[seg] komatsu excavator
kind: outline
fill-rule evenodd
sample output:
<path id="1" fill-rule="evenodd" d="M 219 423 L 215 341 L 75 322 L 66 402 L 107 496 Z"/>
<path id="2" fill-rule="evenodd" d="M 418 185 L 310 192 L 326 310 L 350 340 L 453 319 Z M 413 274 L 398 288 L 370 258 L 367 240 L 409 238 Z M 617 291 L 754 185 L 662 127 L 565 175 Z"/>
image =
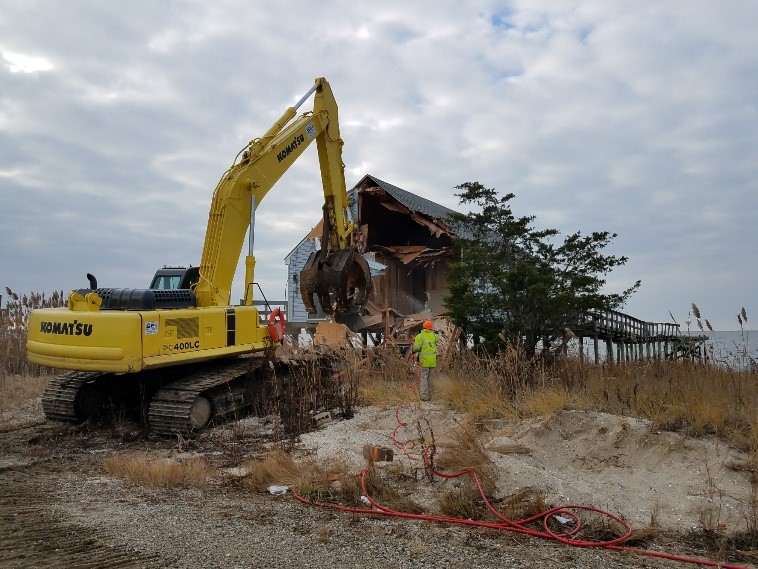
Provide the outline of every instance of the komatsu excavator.
<path id="1" fill-rule="evenodd" d="M 70 292 L 66 308 L 33 310 L 29 320 L 27 352 L 29 361 L 67 371 L 51 379 L 41 403 L 48 419 L 80 423 L 110 406 L 136 402 L 145 408 L 149 427 L 159 433 L 192 432 L 203 428 L 215 417 L 251 405 L 251 384 L 262 367 L 260 353 L 279 344 L 284 334 L 284 313 L 274 308 L 267 322 L 262 322 L 253 300 L 255 258 L 253 254 L 255 212 L 264 197 L 312 141 L 316 140 L 324 195 L 324 232 L 321 249 L 311 257 L 301 277 L 301 295 L 309 310 L 314 310 L 314 294 L 325 313 L 339 317 L 361 310 L 371 291 L 370 267 L 356 248 L 356 226 L 352 223 L 346 189 L 336 102 L 328 81 L 317 77 L 315 85 L 264 134 L 244 146 L 214 190 L 199 268 L 158 271 L 148 289 L 98 288 L 96 279 L 88 273 L 89 287 Z M 244 298 L 241 305 L 230 305 L 232 283 L 247 232 L 249 249 L 245 263 Z M 296 118 L 298 108 L 315 92 L 313 110 Z"/>

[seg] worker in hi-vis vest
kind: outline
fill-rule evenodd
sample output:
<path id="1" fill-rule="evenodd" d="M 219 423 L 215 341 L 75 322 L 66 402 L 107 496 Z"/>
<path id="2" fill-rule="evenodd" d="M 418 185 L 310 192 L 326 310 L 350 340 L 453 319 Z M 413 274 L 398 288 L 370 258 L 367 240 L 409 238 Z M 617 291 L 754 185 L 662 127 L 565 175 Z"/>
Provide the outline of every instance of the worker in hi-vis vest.
<path id="1" fill-rule="evenodd" d="M 418 355 L 419 369 L 419 381 L 420 397 L 422 401 L 430 401 L 432 371 L 436 366 L 437 344 L 438 336 L 433 330 L 433 322 L 427 319 L 423 324 L 423 328 L 419 334 L 415 336 L 412 352 Z"/>

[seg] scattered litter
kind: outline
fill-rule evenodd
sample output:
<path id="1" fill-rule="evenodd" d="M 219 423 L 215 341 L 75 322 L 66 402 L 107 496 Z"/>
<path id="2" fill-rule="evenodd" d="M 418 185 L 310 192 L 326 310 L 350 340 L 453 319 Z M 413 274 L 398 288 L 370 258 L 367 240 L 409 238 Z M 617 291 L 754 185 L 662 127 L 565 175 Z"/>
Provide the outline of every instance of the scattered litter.
<path id="1" fill-rule="evenodd" d="M 331 416 L 330 412 L 326 411 L 327 412 L 321 412 L 316 414 L 311 417 L 312 424 L 317 427 L 320 427 L 327 423 L 331 421 Z"/>
<path id="2" fill-rule="evenodd" d="M 361 495 L 360 498 L 361 502 L 362 502 L 367 505 L 371 505 L 371 503 L 369 499 L 364 495 Z"/>
<path id="3" fill-rule="evenodd" d="M 287 486 L 273 485 L 272 485 L 268 487 L 268 489 L 269 493 L 273 495 L 282 495 L 287 493 L 289 488 Z"/>
<path id="4" fill-rule="evenodd" d="M 565 525 L 568 524 L 573 523 L 573 519 L 569 517 L 566 517 L 558 515 L 554 515 L 553 518 L 560 523 Z"/>

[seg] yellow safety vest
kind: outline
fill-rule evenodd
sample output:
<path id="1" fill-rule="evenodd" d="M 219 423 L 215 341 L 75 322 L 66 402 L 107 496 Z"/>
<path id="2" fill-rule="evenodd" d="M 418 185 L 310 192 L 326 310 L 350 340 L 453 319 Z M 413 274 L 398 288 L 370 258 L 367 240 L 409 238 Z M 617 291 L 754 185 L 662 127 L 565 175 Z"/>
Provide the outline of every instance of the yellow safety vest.
<path id="1" fill-rule="evenodd" d="M 419 362 L 421 366 L 427 368 L 436 367 L 436 356 L 437 334 L 430 330 L 424 329 L 414 338 L 413 352 L 419 354 Z"/>

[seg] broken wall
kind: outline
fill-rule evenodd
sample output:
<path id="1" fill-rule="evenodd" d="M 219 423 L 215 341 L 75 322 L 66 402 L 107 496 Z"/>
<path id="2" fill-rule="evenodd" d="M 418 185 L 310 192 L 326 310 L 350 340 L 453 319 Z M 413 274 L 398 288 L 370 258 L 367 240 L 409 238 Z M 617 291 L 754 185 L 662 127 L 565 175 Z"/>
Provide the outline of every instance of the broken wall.
<path id="1" fill-rule="evenodd" d="M 444 269 L 452 252 L 452 235 L 444 221 L 452 210 L 370 176 L 365 176 L 349 193 L 354 220 L 359 226 L 358 246 L 371 266 L 374 289 L 363 318 L 352 319 L 349 323 L 353 330 L 387 331 L 396 322 L 406 316 L 422 314 L 437 315 L 444 313 L 444 298 L 448 292 Z M 297 278 L 308 252 L 315 249 L 314 239 L 322 233 L 319 223 L 287 257 L 292 320 L 291 329 L 315 328 L 317 316 L 305 314 L 297 287 Z"/>

